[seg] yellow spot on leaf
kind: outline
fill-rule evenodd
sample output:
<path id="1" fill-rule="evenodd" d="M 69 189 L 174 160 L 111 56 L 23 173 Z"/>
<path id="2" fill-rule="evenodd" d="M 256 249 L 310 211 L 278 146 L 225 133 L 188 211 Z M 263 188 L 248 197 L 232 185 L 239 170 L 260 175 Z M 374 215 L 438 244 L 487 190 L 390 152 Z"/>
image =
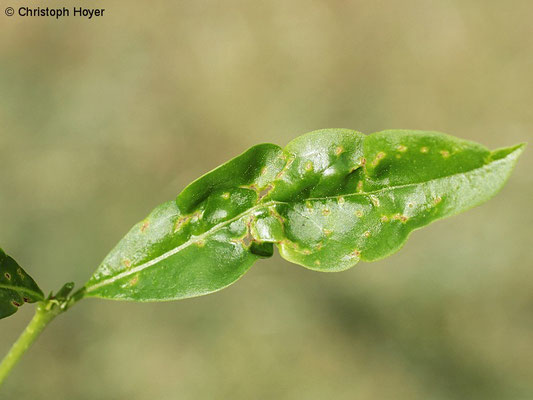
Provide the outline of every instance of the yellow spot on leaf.
<path id="1" fill-rule="evenodd" d="M 372 195 L 369 196 L 371 201 L 375 207 L 379 207 L 380 203 L 378 198 L 376 196 Z"/>
<path id="2" fill-rule="evenodd" d="M 378 165 L 381 159 L 385 158 L 386 154 L 383 152 L 378 152 L 376 155 L 375 159 L 372 162 L 372 166 L 374 166 L 374 167 Z"/>
<path id="3" fill-rule="evenodd" d="M 368 238 L 368 237 L 372 236 L 371 235 L 370 231 L 365 231 L 364 234 L 364 236 Z"/>
<path id="4" fill-rule="evenodd" d="M 197 246 L 200 247 L 204 247 L 205 245 L 205 241 L 203 240 L 198 240 L 196 243 Z"/>
<path id="5" fill-rule="evenodd" d="M 198 211 L 196 211 L 196 212 L 192 214 L 191 222 L 195 222 L 202 218 L 202 212 Z"/>
<path id="6" fill-rule="evenodd" d="M 141 226 L 140 230 L 143 234 L 145 232 L 149 225 L 149 221 L 144 221 L 143 225 Z"/>
<path id="7" fill-rule="evenodd" d="M 330 214 L 330 210 L 326 208 L 324 209 L 323 209 L 322 213 L 325 217 L 326 216 Z"/>
<path id="8" fill-rule="evenodd" d="M 447 150 L 441 150 L 440 153 L 441 154 L 443 158 L 447 158 L 451 155 L 450 154 Z"/>
<path id="9" fill-rule="evenodd" d="M 319 264 L 320 266 L 320 260 L 315 260 L 314 264 L 318 266 Z"/>
<path id="10" fill-rule="evenodd" d="M 381 221 L 384 222 L 388 222 L 389 220 L 388 216 L 384 215 L 381 217 Z"/>
<path id="11" fill-rule="evenodd" d="M 359 250 L 355 249 L 352 253 L 353 256 L 359 258 L 361 253 Z"/>
<path id="12" fill-rule="evenodd" d="M 289 159 L 281 171 L 276 175 L 276 179 L 280 179 L 288 170 L 294 161 L 296 159 L 293 157 Z"/>
<path id="13" fill-rule="evenodd" d="M 342 153 L 344 149 L 343 148 L 342 146 L 338 146 L 335 150 L 335 154 L 338 156 Z"/>
<path id="14" fill-rule="evenodd" d="M 138 282 L 140 277 L 136 276 L 129 281 L 129 286 L 132 287 L 130 286 L 135 286 Z"/>
<path id="15" fill-rule="evenodd" d="M 174 228 L 174 232 L 176 232 L 185 224 L 190 221 L 190 216 L 186 216 L 184 217 L 180 217 L 176 222 Z"/>
<path id="16" fill-rule="evenodd" d="M 131 266 L 131 261 L 129 259 L 125 259 L 124 258 L 123 263 L 128 270 Z"/>
<path id="17" fill-rule="evenodd" d="M 364 181 L 360 180 L 357 185 L 357 192 L 359 192 L 359 193 L 363 191 L 363 182 Z"/>
<path id="18" fill-rule="evenodd" d="M 435 205 L 438 204 L 442 201 L 442 198 L 439 196 L 438 196 L 434 199 L 434 203 Z"/>
<path id="19" fill-rule="evenodd" d="M 424 147 L 426 146 L 422 147 L 421 146 L 420 152 L 423 153 L 427 153 L 429 151 L 428 147 Z"/>
<path id="20" fill-rule="evenodd" d="M 402 222 L 405 223 L 408 219 L 409 218 L 405 216 L 400 214 L 395 214 L 392 218 L 393 220 L 397 220 Z"/>
<path id="21" fill-rule="evenodd" d="M 310 161 L 308 161 L 305 165 L 305 170 L 308 171 L 308 172 L 313 170 L 313 163 Z"/>
<path id="22" fill-rule="evenodd" d="M 330 236 L 332 233 L 332 231 L 328 229 L 323 229 L 323 231 L 326 236 Z"/>
<path id="23" fill-rule="evenodd" d="M 407 151 L 407 147 L 403 145 L 399 145 L 397 148 L 397 149 L 399 152 L 403 152 Z"/>
<path id="24" fill-rule="evenodd" d="M 345 203 L 345 200 L 343 196 L 340 196 L 338 199 L 338 204 L 342 204 L 341 205 Z"/>
<path id="25" fill-rule="evenodd" d="M 363 212 L 361 210 L 357 210 L 355 213 L 356 216 L 360 218 L 361 217 L 363 216 Z"/>

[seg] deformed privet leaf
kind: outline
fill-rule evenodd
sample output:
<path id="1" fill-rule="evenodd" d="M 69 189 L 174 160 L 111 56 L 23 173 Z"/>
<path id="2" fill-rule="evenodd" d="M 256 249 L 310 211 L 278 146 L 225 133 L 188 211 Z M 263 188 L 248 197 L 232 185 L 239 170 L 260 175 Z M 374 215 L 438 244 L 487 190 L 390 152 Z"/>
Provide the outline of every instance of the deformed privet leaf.
<path id="1" fill-rule="evenodd" d="M 85 295 L 106 298 L 145 301 L 171 300 L 207 294 L 228 286 L 244 274 L 258 258 L 272 256 L 274 243 L 285 259 L 312 269 L 322 271 L 342 271 L 354 265 L 360 260 L 373 261 L 390 255 L 403 245 L 410 232 L 441 218 L 459 213 L 489 199 L 503 186 L 524 146 L 520 145 L 491 152 L 481 145 L 436 132 L 393 130 L 366 135 L 346 129 L 329 129 L 309 133 L 292 141 L 283 149 L 273 144 L 257 145 L 190 184 L 174 200 L 159 206 L 144 220 L 134 226 L 104 260 L 85 287 Z"/>
<path id="2" fill-rule="evenodd" d="M 44 300 L 44 294 L 33 279 L 20 267 L 14 259 L 9 256 L 0 248 L 0 319 L 12 315 L 25 303 L 32 303 L 38 301 Z"/>

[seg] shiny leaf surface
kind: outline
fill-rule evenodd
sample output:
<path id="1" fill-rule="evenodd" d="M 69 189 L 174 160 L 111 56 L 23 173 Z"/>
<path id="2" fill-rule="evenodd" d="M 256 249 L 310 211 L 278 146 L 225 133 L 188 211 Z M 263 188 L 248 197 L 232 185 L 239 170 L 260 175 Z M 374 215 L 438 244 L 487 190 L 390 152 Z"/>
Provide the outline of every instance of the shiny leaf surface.
<path id="1" fill-rule="evenodd" d="M 9 256 L 0 248 L 0 318 L 4 318 L 13 314 L 25 303 L 32 303 L 38 301 L 44 300 L 44 294 L 35 282 L 17 263 L 14 259 Z"/>
<path id="2" fill-rule="evenodd" d="M 373 261 L 390 255 L 404 244 L 410 232 L 434 221 L 464 211 L 489 199 L 503 186 L 523 148 L 521 145 L 491 152 L 481 145 L 436 132 L 393 130 L 366 135 L 346 129 L 329 129 L 309 133 L 290 142 L 284 149 L 272 144 L 258 145 L 203 176 L 186 187 L 177 198 L 156 208 L 147 218 L 136 225 L 104 260 L 86 286 L 86 296 L 143 301 L 171 300 L 207 294 L 228 286 L 244 274 L 258 258 L 272 256 L 274 244 L 288 261 L 319 271 L 342 271 L 354 265 L 360 260 Z"/>

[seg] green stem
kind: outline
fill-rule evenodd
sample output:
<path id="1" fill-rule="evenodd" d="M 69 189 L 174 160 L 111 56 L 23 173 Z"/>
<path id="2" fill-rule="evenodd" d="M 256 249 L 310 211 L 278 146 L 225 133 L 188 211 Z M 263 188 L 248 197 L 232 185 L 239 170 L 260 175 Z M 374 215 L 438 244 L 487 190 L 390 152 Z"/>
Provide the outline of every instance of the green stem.
<path id="1" fill-rule="evenodd" d="M 14 343 L 9 351 L 0 364 L 0 388 L 10 372 L 23 355 L 44 329 L 54 318 L 65 310 L 65 308 L 60 306 L 57 301 L 51 300 L 46 300 L 48 301 L 38 303 L 35 315 L 25 329 L 16 342 Z"/>

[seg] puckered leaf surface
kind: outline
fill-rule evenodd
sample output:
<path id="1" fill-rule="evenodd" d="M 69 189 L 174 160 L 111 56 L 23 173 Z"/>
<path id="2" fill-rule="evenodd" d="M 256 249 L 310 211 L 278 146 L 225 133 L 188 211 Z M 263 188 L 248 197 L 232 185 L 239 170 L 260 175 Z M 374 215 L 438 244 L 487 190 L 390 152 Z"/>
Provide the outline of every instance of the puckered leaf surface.
<path id="1" fill-rule="evenodd" d="M 12 315 L 25 303 L 31 303 L 44 300 L 44 294 L 35 282 L 17 263 L 14 259 L 9 256 L 0 248 L 0 319 Z"/>
<path id="2" fill-rule="evenodd" d="M 360 260 L 373 261 L 390 255 L 404 244 L 410 232 L 434 221 L 464 211 L 489 199 L 503 186 L 523 149 L 520 145 L 491 152 L 481 145 L 436 132 L 393 130 L 366 135 L 346 129 L 330 129 L 312 132 L 294 140 L 283 149 L 273 144 L 258 145 L 203 176 L 186 187 L 177 198 L 156 208 L 146 219 L 135 225 L 104 260 L 86 286 L 86 295 L 105 298 L 144 301 L 172 300 L 207 294 L 228 286 L 244 274 L 258 258 L 272 256 L 274 244 L 288 261 L 319 271 L 342 271 L 354 265 Z"/>

